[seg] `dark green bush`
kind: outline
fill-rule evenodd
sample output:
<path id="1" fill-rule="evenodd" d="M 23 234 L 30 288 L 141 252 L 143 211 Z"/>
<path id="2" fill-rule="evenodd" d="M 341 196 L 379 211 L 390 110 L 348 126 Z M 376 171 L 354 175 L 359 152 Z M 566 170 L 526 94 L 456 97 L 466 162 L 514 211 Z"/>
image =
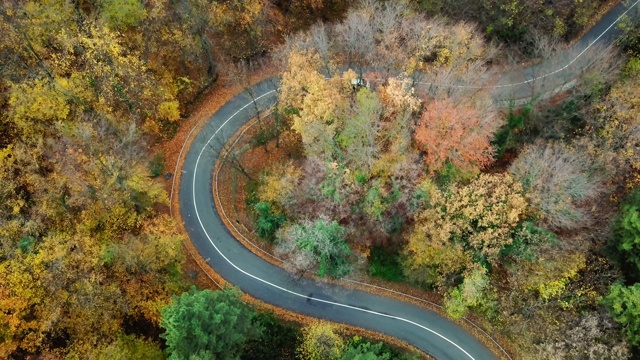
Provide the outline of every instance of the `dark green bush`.
<path id="1" fill-rule="evenodd" d="M 533 107 L 531 103 L 528 103 L 524 108 L 519 111 L 514 110 L 513 104 L 510 104 L 509 111 L 507 118 L 506 124 L 501 127 L 495 134 L 492 144 L 496 152 L 496 158 L 498 159 L 502 157 L 507 151 L 516 149 L 521 142 L 519 138 L 518 134 L 522 129 L 528 119 Z"/>
<path id="2" fill-rule="evenodd" d="M 391 253 L 379 246 L 374 246 L 370 251 L 368 260 L 369 262 L 369 274 L 372 276 L 381 278 L 386 280 L 398 282 L 405 280 L 400 263 L 399 263 L 397 254 Z"/>
<path id="3" fill-rule="evenodd" d="M 165 166 L 165 160 L 164 156 L 161 152 L 157 152 L 153 157 L 148 163 L 147 165 L 147 169 L 149 172 L 150 176 L 154 178 L 161 175 L 163 173 Z"/>
<path id="4" fill-rule="evenodd" d="M 272 211 L 271 206 L 268 202 L 263 201 L 256 204 L 254 208 L 258 216 L 256 223 L 256 228 L 258 236 L 263 239 L 267 240 L 271 242 L 275 241 L 275 233 L 286 221 L 286 217 L 281 214 L 276 214 Z"/>
<path id="5" fill-rule="evenodd" d="M 36 240 L 34 237 L 30 236 L 24 236 L 19 240 L 18 245 L 19 249 L 25 254 L 30 252 L 33 250 Z"/>
<path id="6" fill-rule="evenodd" d="M 258 327 L 264 329 L 260 337 L 252 340 L 245 344 L 245 351 L 241 358 L 245 360 L 286 360 L 294 358 L 300 337 L 300 330 L 295 326 L 284 323 L 272 313 L 259 313 L 254 320 Z"/>

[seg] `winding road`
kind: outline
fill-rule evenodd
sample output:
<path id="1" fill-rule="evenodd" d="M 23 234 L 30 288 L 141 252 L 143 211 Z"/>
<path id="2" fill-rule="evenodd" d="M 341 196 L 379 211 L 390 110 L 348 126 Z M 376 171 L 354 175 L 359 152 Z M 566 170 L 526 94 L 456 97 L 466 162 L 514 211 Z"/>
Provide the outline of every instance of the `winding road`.
<path id="1" fill-rule="evenodd" d="M 213 201 L 213 170 L 223 143 L 255 115 L 251 98 L 243 92 L 228 102 L 209 119 L 207 123 L 196 135 L 185 156 L 179 188 L 179 202 L 182 219 L 191 241 L 201 255 L 218 274 L 250 295 L 267 303 L 299 313 L 376 331 L 405 341 L 441 360 L 475 359 L 480 360 L 498 358 L 485 345 L 461 327 L 440 315 L 420 307 L 401 301 L 306 278 L 299 278 L 257 256 L 238 242 L 223 223 Z M 638 16 L 637 11 L 628 11 L 638 6 L 639 0 L 626 6 L 622 4 L 615 7 L 574 46 L 575 53 L 580 55 L 566 60 L 565 69 L 543 73 L 540 65 L 504 75 L 494 88 L 509 88 L 508 92 L 514 98 L 531 92 L 531 84 L 540 79 L 558 79 L 549 83 L 550 91 L 558 90 L 558 84 L 566 84 L 571 75 L 562 75 L 574 64 L 581 63 L 589 57 L 589 50 L 595 42 L 610 43 L 617 35 L 617 28 L 614 24 L 626 10 L 629 15 Z M 255 85 L 252 90 L 260 109 L 266 109 L 274 104 L 276 81 L 267 80 Z"/>

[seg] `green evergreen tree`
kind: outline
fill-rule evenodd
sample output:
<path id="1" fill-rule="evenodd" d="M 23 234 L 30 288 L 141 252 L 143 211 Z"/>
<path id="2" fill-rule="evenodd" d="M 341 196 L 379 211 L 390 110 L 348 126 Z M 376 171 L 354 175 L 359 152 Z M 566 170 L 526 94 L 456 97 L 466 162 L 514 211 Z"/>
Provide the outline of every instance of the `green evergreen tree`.
<path id="1" fill-rule="evenodd" d="M 254 324 L 255 311 L 241 300 L 241 294 L 238 290 L 230 289 L 217 291 L 205 290 L 199 291 L 192 287 L 189 292 L 172 298 L 172 302 L 162 310 L 162 318 L 161 325 L 166 331 L 161 335 L 166 341 L 170 359 L 192 359 L 196 358 L 219 359 L 239 359 L 246 341 L 257 337 L 263 330 Z"/>
<path id="2" fill-rule="evenodd" d="M 286 219 L 284 215 L 280 214 L 274 214 L 271 209 L 271 205 L 267 202 L 263 201 L 255 204 L 255 211 L 257 212 L 258 216 L 256 223 L 256 228 L 258 236 L 263 239 L 273 242 L 275 239 L 275 232 L 285 223 Z"/>
<path id="3" fill-rule="evenodd" d="M 341 355 L 340 360 L 388 360 L 392 358 L 388 352 L 383 351 L 383 343 L 372 344 L 369 342 L 361 340 L 353 341 Z"/>

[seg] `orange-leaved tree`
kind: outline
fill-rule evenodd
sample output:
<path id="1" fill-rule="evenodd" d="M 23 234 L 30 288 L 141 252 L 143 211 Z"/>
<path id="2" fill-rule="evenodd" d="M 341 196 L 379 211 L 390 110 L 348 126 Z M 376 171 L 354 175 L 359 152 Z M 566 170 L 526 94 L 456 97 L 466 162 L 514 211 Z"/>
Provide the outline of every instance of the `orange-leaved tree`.
<path id="1" fill-rule="evenodd" d="M 448 98 L 429 102 L 423 111 L 414 132 L 414 139 L 418 148 L 425 153 L 424 159 L 431 172 L 441 169 L 447 161 L 456 167 L 465 170 L 472 171 L 491 163 L 493 151 L 490 142 L 500 124 L 492 109 L 480 106 L 472 106 L 468 104 L 457 104 Z"/>

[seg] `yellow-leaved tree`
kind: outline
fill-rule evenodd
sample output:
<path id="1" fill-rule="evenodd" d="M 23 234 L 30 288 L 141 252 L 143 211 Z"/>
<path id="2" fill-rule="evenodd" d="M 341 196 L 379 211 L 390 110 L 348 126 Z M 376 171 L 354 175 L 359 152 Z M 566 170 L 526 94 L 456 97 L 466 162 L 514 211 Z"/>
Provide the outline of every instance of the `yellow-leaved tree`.
<path id="1" fill-rule="evenodd" d="M 293 51 L 289 56 L 287 69 L 283 75 L 278 105 L 282 114 L 290 114 L 293 121 L 292 129 L 299 133 L 302 139 L 307 157 L 317 157 L 323 159 L 330 159 L 334 150 L 336 132 L 341 126 L 343 118 L 341 111 L 346 105 L 346 97 L 350 80 L 356 76 L 353 72 L 348 72 L 342 77 L 336 77 L 328 79 L 318 72 L 319 62 L 319 56 L 314 53 L 299 51 Z"/>
<path id="2" fill-rule="evenodd" d="M 40 277 L 45 270 L 45 264 L 36 260 L 34 254 L 23 254 L 12 259 L 0 262 L 0 325 L 0 336 L 3 340 L 0 344 L 0 357 L 7 358 L 19 347 L 28 351 L 37 349 L 43 341 L 43 336 L 40 330 L 43 325 L 37 316 L 38 306 L 45 303 L 46 297 Z"/>
<path id="3" fill-rule="evenodd" d="M 471 268 L 474 261 L 481 260 L 491 262 L 496 260 L 501 249 L 512 243 L 511 231 L 523 220 L 527 207 L 527 203 L 522 186 L 508 174 L 483 174 L 466 185 L 455 184 L 448 189 L 441 190 L 434 186 L 428 187 L 428 206 L 417 215 L 415 227 L 408 237 L 408 242 L 405 248 L 406 257 L 405 270 L 413 278 L 432 284 L 445 285 L 465 270 Z"/>
<path id="4" fill-rule="evenodd" d="M 301 176 L 301 169 L 296 167 L 292 162 L 272 168 L 269 172 L 264 174 L 261 179 L 261 185 L 258 192 L 258 196 L 261 201 L 265 201 L 277 205 L 277 207 L 287 206 L 291 204 L 295 192 L 299 184 Z"/>
<path id="5" fill-rule="evenodd" d="M 309 360 L 332 360 L 338 358 L 345 348 L 345 344 L 340 335 L 336 333 L 336 329 L 330 324 L 325 322 L 315 322 L 302 329 L 302 341 L 297 350 L 298 354 L 302 359 Z"/>
<path id="6" fill-rule="evenodd" d="M 11 88 L 9 97 L 10 115 L 16 127 L 22 132 L 22 136 L 27 139 L 32 139 L 41 138 L 44 133 L 49 130 L 52 124 L 56 122 L 66 120 L 70 112 L 70 107 L 60 87 L 47 78 L 41 78 L 26 81 L 19 84 L 14 84 Z"/>
<path id="7" fill-rule="evenodd" d="M 640 98 L 636 95 L 640 90 L 640 57 L 636 56 L 630 60 L 624 72 L 626 76 L 625 82 L 620 82 L 613 86 L 607 97 L 596 106 L 597 114 L 592 138 L 599 146 L 601 150 L 607 157 L 608 162 L 612 163 L 619 176 L 624 177 L 629 188 L 640 183 L 640 152 L 636 145 L 640 140 Z"/>

